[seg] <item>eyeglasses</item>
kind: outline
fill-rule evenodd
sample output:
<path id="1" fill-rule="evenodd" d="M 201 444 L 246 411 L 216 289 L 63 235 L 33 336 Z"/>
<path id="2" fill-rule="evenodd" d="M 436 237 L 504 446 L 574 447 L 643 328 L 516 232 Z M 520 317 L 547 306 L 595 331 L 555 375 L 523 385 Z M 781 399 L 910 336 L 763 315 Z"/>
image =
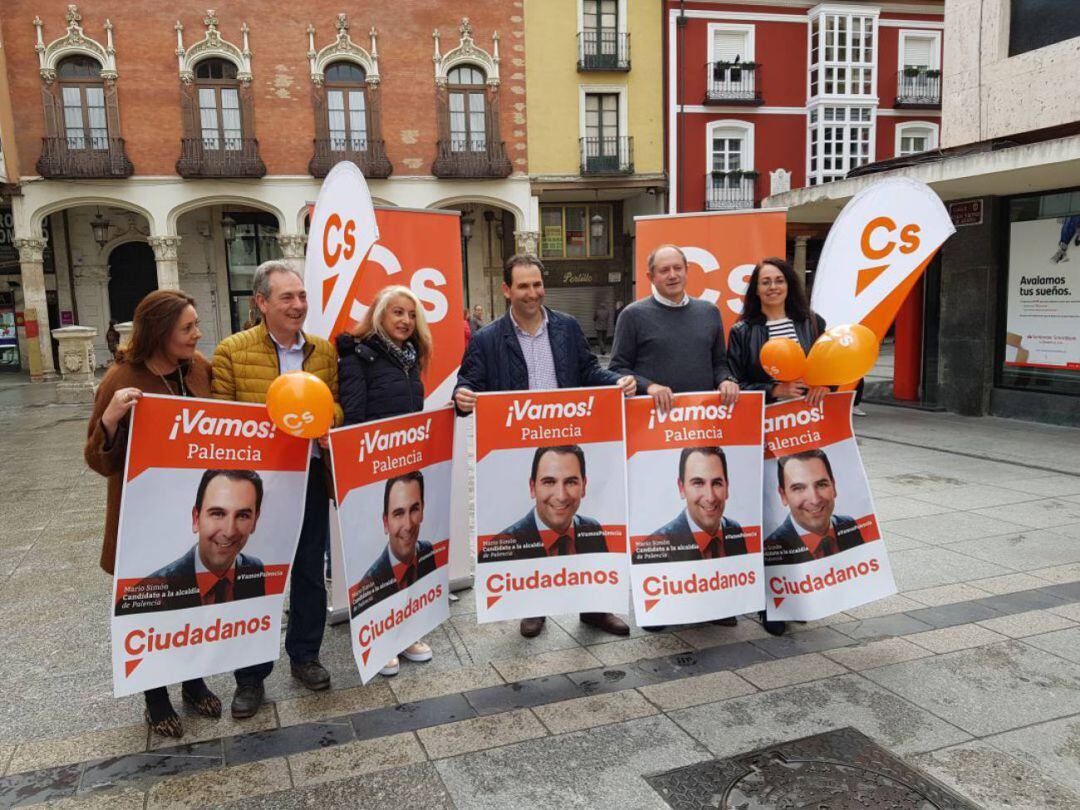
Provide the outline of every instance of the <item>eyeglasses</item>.
<path id="1" fill-rule="evenodd" d="M 787 285 L 786 279 L 782 278 L 776 279 L 763 279 L 759 281 L 759 285 L 765 288 L 779 287 L 783 287 Z"/>

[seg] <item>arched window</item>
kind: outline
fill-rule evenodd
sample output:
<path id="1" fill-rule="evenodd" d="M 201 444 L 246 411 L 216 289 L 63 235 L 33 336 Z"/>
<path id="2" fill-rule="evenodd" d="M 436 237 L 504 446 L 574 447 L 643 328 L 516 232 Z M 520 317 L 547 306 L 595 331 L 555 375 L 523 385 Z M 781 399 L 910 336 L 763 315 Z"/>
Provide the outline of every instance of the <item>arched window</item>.
<path id="1" fill-rule="evenodd" d="M 368 134 L 366 84 L 366 74 L 363 68 L 355 63 L 342 61 L 333 63 L 326 68 L 324 77 L 330 146 L 333 152 L 367 150 Z"/>
<path id="2" fill-rule="evenodd" d="M 104 83 L 101 75 L 102 65 L 90 56 L 79 55 L 65 58 L 58 64 L 57 69 L 62 104 L 64 133 L 68 150 L 107 150 L 109 145 Z"/>
<path id="3" fill-rule="evenodd" d="M 208 58 L 195 65 L 195 79 L 200 117 L 200 132 L 204 149 L 215 151 L 219 150 L 238 151 L 242 149 L 243 132 L 240 99 L 240 84 L 236 65 L 226 59 Z"/>
<path id="4" fill-rule="evenodd" d="M 896 136 L 895 153 L 897 157 L 911 155 L 938 148 L 938 126 L 931 122 L 908 122 L 898 125 L 896 129 Z"/>
<path id="5" fill-rule="evenodd" d="M 711 122 L 706 126 L 707 160 L 709 175 L 706 180 L 706 210 L 732 210 L 753 207 L 756 196 L 756 173 L 754 169 L 754 128 L 753 123 L 731 119 Z"/>
<path id="6" fill-rule="evenodd" d="M 451 150 L 457 152 L 484 152 L 487 146 L 487 122 L 486 77 L 483 70 L 473 65 L 461 65 L 451 69 L 447 75 L 447 83 L 450 129 Z"/>

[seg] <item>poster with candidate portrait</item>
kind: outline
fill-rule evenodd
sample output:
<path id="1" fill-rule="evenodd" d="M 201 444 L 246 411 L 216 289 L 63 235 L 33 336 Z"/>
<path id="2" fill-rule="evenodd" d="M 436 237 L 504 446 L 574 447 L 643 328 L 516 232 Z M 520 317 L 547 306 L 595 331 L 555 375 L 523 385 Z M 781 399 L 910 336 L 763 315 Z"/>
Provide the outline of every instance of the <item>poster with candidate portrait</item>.
<path id="1" fill-rule="evenodd" d="M 761 493 L 764 394 L 744 391 L 732 406 L 722 404 L 718 392 L 677 394 L 669 411 L 661 412 L 650 397 L 633 398 L 626 403 L 630 552 L 632 592 L 637 623 L 644 626 L 701 622 L 764 609 L 761 539 L 762 497 Z"/>
<path id="2" fill-rule="evenodd" d="M 454 417 L 453 407 L 444 408 L 374 421 L 330 431 L 330 445 L 349 606 L 351 647 L 363 682 L 367 683 L 389 661 L 449 617 L 449 582 L 448 565 Z"/>
<path id="3" fill-rule="evenodd" d="M 894 594 L 897 590 L 874 510 L 871 493 L 851 424 L 854 391 L 827 394 L 820 405 L 811 407 L 802 399 L 768 405 L 765 410 L 765 437 L 763 491 L 764 570 L 768 618 L 774 620 L 814 620 Z"/>
<path id="4" fill-rule="evenodd" d="M 628 603 L 628 563 L 626 551 L 626 475 L 622 392 L 615 387 L 479 394 L 475 412 L 476 478 L 474 502 L 477 558 L 475 582 L 478 622 L 483 622 L 577 612 L 627 612 Z"/>
<path id="5" fill-rule="evenodd" d="M 285 588 L 302 524 L 311 444 L 276 430 L 264 406 L 187 398 L 145 395 L 132 411 L 119 523 L 111 621 L 115 696 L 120 696 L 276 659 L 279 655 L 281 618 Z"/>

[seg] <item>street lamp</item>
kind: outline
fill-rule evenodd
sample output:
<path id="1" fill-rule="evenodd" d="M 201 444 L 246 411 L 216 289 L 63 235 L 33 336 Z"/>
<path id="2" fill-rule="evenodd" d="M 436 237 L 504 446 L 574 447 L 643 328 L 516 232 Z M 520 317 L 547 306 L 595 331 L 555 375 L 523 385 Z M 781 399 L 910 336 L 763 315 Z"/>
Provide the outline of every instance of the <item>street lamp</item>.
<path id="1" fill-rule="evenodd" d="M 221 221 L 222 234 L 226 242 L 232 242 L 236 236 L 236 221 L 227 215 L 225 215 Z"/>
<path id="2" fill-rule="evenodd" d="M 109 240 L 109 236 L 110 220 L 102 216 L 99 208 L 94 218 L 91 222 L 91 226 L 94 239 L 101 248 L 105 246 Z"/>

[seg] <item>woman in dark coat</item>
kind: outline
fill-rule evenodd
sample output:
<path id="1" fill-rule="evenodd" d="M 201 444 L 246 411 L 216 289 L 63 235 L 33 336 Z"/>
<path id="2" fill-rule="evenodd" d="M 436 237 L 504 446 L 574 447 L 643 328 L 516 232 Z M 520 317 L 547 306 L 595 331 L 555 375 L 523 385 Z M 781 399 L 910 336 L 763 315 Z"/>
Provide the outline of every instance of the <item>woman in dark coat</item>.
<path id="1" fill-rule="evenodd" d="M 100 562 L 102 568 L 111 575 L 114 571 L 118 525 L 131 410 L 144 393 L 209 398 L 211 394 L 211 364 L 195 349 L 201 334 L 194 299 L 182 291 L 158 290 L 145 296 L 135 310 L 130 345 L 117 349 L 116 358 L 97 390 L 84 453 L 88 467 L 108 478 L 104 542 Z M 144 692 L 146 704 L 145 719 L 154 733 L 169 737 L 182 737 L 182 723 L 171 703 L 166 686 Z M 217 718 L 221 712 L 220 700 L 206 685 L 201 677 L 182 683 L 181 698 L 201 715 Z"/>
<path id="2" fill-rule="evenodd" d="M 347 425 L 421 411 L 424 406 L 424 388 L 421 375 L 430 358 L 432 341 L 421 302 L 408 287 L 391 286 L 380 290 L 355 332 L 338 335 L 337 342 L 339 361 L 339 397 Z M 417 641 L 401 653 L 410 661 L 424 662 L 432 660 L 432 651 L 426 643 Z M 396 655 L 380 672 L 386 676 L 396 675 L 401 665 Z"/>
<path id="3" fill-rule="evenodd" d="M 823 386 L 808 386 L 801 380 L 782 382 L 773 380 L 762 367 L 759 357 L 762 346 L 771 338 L 790 338 L 798 341 L 805 353 L 809 352 L 813 344 L 826 327 L 824 319 L 811 310 L 802 282 L 789 264 L 779 257 L 765 258 L 756 265 L 749 279 L 740 320 L 733 326 L 729 336 L 728 351 L 728 366 L 742 390 L 765 391 L 767 403 L 804 396 L 809 404 L 818 405 L 830 388 Z M 767 621 L 763 610 L 759 615 L 766 630 L 772 635 L 782 635 L 787 628 L 784 621 Z"/>

